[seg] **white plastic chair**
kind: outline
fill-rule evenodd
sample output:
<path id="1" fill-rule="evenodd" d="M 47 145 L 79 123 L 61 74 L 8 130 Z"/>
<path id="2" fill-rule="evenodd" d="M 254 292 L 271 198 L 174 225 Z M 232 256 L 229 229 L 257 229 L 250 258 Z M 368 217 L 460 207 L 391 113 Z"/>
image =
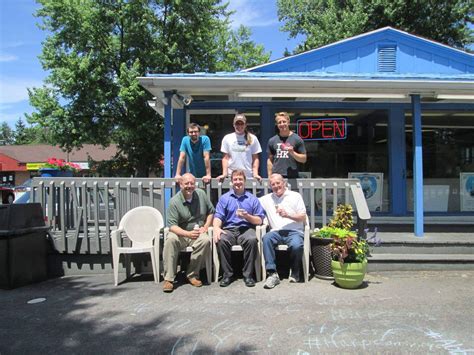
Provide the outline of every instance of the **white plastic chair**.
<path id="1" fill-rule="evenodd" d="M 309 278 L 309 266 L 310 244 L 310 232 L 309 221 L 306 217 L 306 222 L 304 228 L 304 243 L 302 261 L 303 268 L 304 282 L 308 282 Z M 262 225 L 261 240 L 268 229 L 269 226 L 266 218 L 264 224 Z M 262 275 L 266 274 L 265 266 L 265 262 L 264 255 L 262 249 L 261 258 Z M 281 251 L 287 251 L 289 247 L 285 244 L 280 244 L 276 246 L 276 250 Z"/>
<path id="2" fill-rule="evenodd" d="M 208 257 L 205 261 L 205 265 L 206 271 L 207 281 L 209 284 L 212 283 L 212 252 L 213 244 L 211 240 L 211 250 L 208 255 Z M 188 246 L 180 251 L 182 253 L 190 253 L 194 250 L 192 246 Z M 165 239 L 165 242 L 169 232 L 169 227 L 164 228 L 164 241 Z M 208 229 L 208 233 L 211 238 L 213 237 L 213 229 L 214 228 L 210 227 Z"/>
<path id="3" fill-rule="evenodd" d="M 118 286 L 118 279 L 119 259 L 121 254 L 126 254 L 126 263 L 127 278 L 129 277 L 130 265 L 130 258 L 127 254 L 150 253 L 155 283 L 158 283 L 160 279 L 159 265 L 160 247 L 159 239 L 160 231 L 164 226 L 162 214 L 157 209 L 147 206 L 141 206 L 128 211 L 121 220 L 118 229 L 112 232 L 111 236 L 112 240 L 112 251 L 114 275 L 115 286 Z M 120 246 L 121 236 L 122 232 L 125 232 L 126 236 L 131 240 L 131 247 L 124 247 Z"/>
<path id="4" fill-rule="evenodd" d="M 262 276 L 261 272 L 259 272 L 262 268 L 261 261 L 263 257 L 262 240 L 262 226 L 257 226 L 256 229 L 257 244 L 258 248 L 258 253 L 257 257 L 255 261 L 255 267 L 256 281 L 259 282 L 262 280 Z M 212 248 L 214 264 L 214 273 L 214 279 L 217 283 L 219 274 L 220 264 L 218 253 L 217 246 L 215 242 L 212 243 Z M 231 249 L 233 251 L 243 251 L 242 245 L 233 245 Z M 212 238 L 214 242 L 214 239 L 212 234 Z"/>

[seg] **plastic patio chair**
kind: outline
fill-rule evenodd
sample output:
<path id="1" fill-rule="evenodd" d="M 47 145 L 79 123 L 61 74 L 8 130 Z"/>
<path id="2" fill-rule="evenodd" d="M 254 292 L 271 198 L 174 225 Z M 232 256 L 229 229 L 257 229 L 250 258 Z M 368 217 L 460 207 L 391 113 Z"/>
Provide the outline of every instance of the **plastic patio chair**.
<path id="1" fill-rule="evenodd" d="M 211 240 L 211 250 L 208 255 L 208 257 L 205 261 L 206 274 L 207 278 L 207 281 L 210 285 L 212 282 L 212 252 L 213 244 Z M 182 253 L 190 253 L 194 250 L 192 246 L 188 246 L 180 251 Z M 169 232 L 169 227 L 164 228 L 164 241 L 165 239 L 165 242 Z M 210 227 L 208 229 L 208 233 L 211 238 L 212 238 L 213 234 L 213 229 L 214 228 Z"/>
<path id="2" fill-rule="evenodd" d="M 114 275 L 115 286 L 118 286 L 118 279 L 119 259 L 121 254 L 126 254 L 126 263 L 127 279 L 130 275 L 130 258 L 128 254 L 146 253 L 150 253 L 155 283 L 159 283 L 160 277 L 159 267 L 160 245 L 159 239 L 160 231 L 164 226 L 162 214 L 157 209 L 147 206 L 141 206 L 128 211 L 121 219 L 118 229 L 112 232 L 111 236 L 112 240 L 112 251 Z M 124 232 L 131 242 L 131 247 L 120 247 L 121 235 Z"/>
<path id="3" fill-rule="evenodd" d="M 310 244 L 310 230 L 309 221 L 306 217 L 306 222 L 304 228 L 304 243 L 302 260 L 304 280 L 305 284 L 309 279 L 309 266 Z M 262 227 L 261 237 L 262 239 L 268 229 L 269 225 L 266 219 Z M 262 249 L 261 258 L 262 275 L 266 274 L 265 266 L 265 262 L 264 255 Z M 287 251 L 289 247 L 285 244 L 279 244 L 276 248 L 277 251 Z"/>

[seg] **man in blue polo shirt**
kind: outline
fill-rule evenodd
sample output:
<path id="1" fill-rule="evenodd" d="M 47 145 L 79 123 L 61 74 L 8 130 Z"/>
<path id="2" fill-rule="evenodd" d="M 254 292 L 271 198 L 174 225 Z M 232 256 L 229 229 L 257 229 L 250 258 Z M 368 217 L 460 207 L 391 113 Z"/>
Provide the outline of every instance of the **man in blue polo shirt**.
<path id="1" fill-rule="evenodd" d="M 187 128 L 188 136 L 183 137 L 180 148 L 180 152 L 175 177 L 178 181 L 181 177 L 181 173 L 186 163 L 186 159 L 188 158 L 189 172 L 197 178 L 201 178 L 207 184 L 211 179 L 210 155 L 211 147 L 210 138 L 204 135 L 200 137 L 200 126 L 195 123 L 190 123 Z"/>
<path id="2" fill-rule="evenodd" d="M 242 246 L 244 259 L 244 266 L 242 271 L 245 285 L 249 287 L 255 286 L 255 281 L 253 277 L 255 270 L 255 260 L 258 256 L 258 248 L 255 227 L 262 224 L 265 213 L 257 197 L 245 190 L 245 185 L 246 177 L 243 170 L 234 170 L 231 175 L 231 179 L 233 188 L 219 199 L 213 221 L 214 233 L 214 241 L 217 245 L 223 271 L 223 277 L 220 283 L 220 287 L 226 287 L 232 282 L 233 274 L 233 269 L 231 263 L 232 246 L 238 244 Z"/>

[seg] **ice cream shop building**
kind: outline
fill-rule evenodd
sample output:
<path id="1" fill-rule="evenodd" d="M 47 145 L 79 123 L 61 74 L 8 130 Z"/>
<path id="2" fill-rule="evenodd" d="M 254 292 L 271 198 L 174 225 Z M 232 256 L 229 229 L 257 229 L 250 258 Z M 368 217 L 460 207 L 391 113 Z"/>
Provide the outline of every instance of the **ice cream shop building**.
<path id="1" fill-rule="evenodd" d="M 212 176 L 220 175 L 220 144 L 224 135 L 232 131 L 232 119 L 236 111 L 246 113 L 249 127 L 259 139 L 262 146 L 261 173 L 266 176 L 266 143 L 275 134 L 274 113 L 282 111 L 289 112 L 291 119 L 291 128 L 304 139 L 309 159 L 301 168 L 305 177 L 356 177 L 360 179 L 370 208 L 375 215 L 400 216 L 414 215 L 415 222 L 420 223 L 426 215 L 452 215 L 470 218 L 474 215 L 474 55 L 415 35 L 387 27 L 340 41 L 326 46 L 237 72 L 176 74 L 150 74 L 139 79 L 141 83 L 155 98 L 149 103 L 165 118 L 165 177 L 172 177 L 179 152 L 179 145 L 187 123 L 198 122 L 212 141 Z"/>

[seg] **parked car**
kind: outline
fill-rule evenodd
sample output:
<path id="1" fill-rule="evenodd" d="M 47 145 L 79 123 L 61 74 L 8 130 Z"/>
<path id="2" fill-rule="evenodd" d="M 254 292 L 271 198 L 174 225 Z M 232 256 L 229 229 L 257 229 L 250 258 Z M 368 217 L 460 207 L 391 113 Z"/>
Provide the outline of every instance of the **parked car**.
<path id="1" fill-rule="evenodd" d="M 14 189 L 15 200 L 16 200 L 22 196 L 22 195 L 31 190 L 31 187 L 32 179 L 27 179 L 23 184 L 15 186 Z"/>
<path id="2" fill-rule="evenodd" d="M 15 204 L 28 203 L 32 203 L 31 190 L 31 179 L 21 186 L 23 187 L 19 189 L 23 191 L 19 196 L 14 202 Z M 88 223 L 94 223 L 95 217 L 95 206 L 94 195 L 90 194 L 88 198 L 88 206 L 87 211 L 88 215 Z M 98 195 L 99 199 L 99 206 L 98 210 L 99 214 L 99 223 L 105 223 L 105 206 L 103 194 L 103 191 L 99 191 Z M 115 198 L 112 191 L 110 191 L 109 208 L 109 218 L 111 222 L 113 222 L 114 216 L 115 202 Z M 54 213 L 57 217 L 59 214 L 59 209 L 58 202 L 59 201 L 55 200 Z M 47 209 L 49 197 L 48 199 L 49 195 L 46 191 L 45 209 Z M 82 190 L 77 189 L 79 196 Z"/>
<path id="3" fill-rule="evenodd" d="M 15 198 L 14 189 L 10 187 L 6 186 L 0 186 L 1 200 L 3 204 L 11 204 L 14 202 Z"/>

